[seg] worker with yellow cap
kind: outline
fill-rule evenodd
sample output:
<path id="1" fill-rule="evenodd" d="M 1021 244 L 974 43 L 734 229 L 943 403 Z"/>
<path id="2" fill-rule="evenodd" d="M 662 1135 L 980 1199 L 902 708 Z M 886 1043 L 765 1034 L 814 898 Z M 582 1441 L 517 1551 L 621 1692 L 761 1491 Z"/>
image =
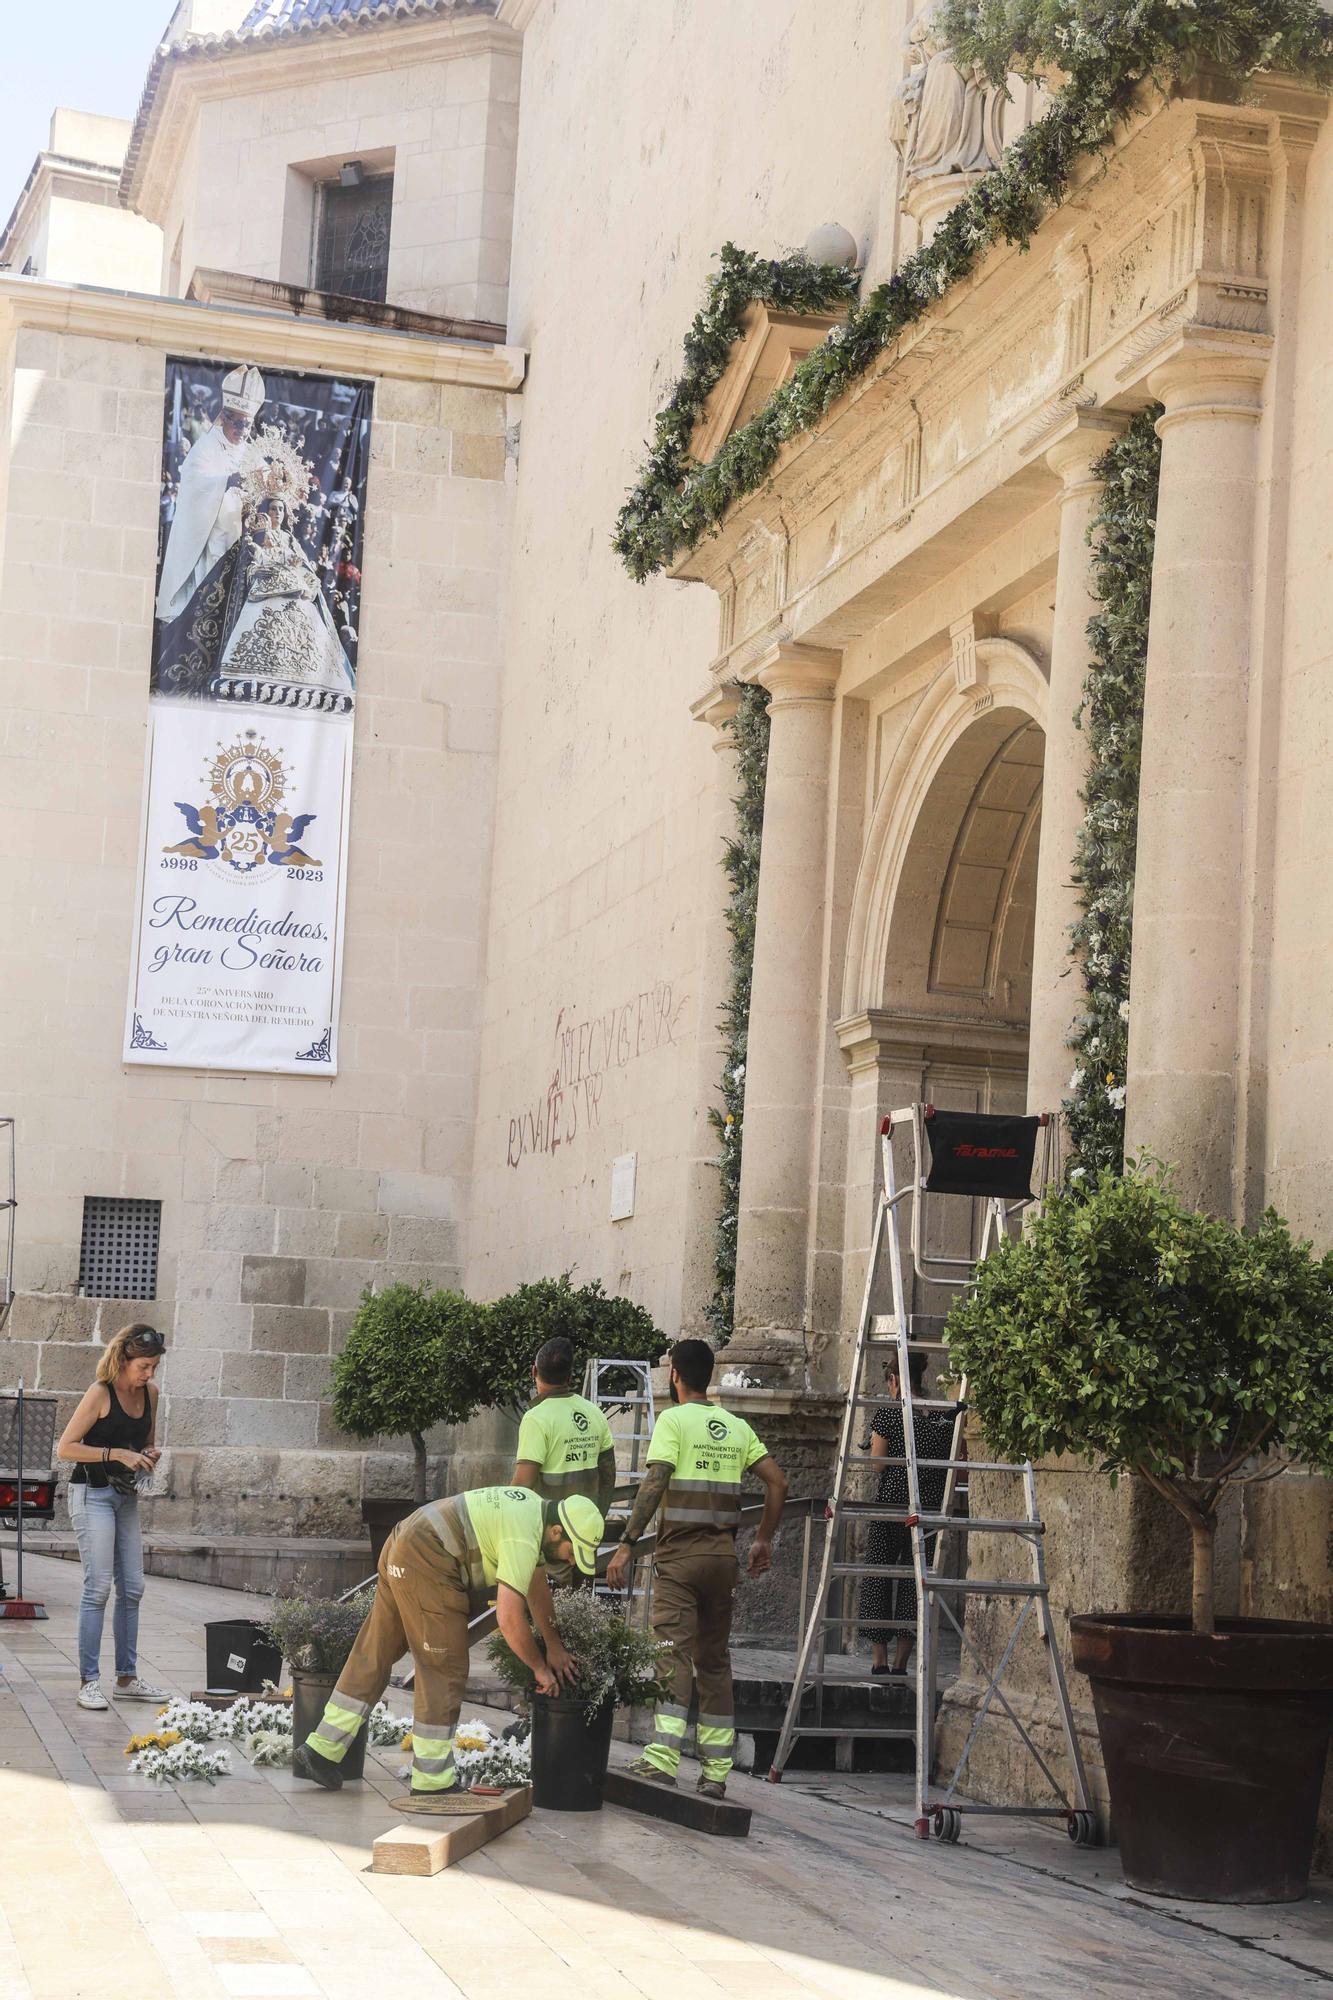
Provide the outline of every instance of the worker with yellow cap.
<path id="1" fill-rule="evenodd" d="M 469 1622 L 495 1596 L 497 1625 L 512 1649 L 533 1673 L 538 1692 L 551 1696 L 575 1677 L 574 1663 L 557 1635 L 544 1563 L 572 1564 L 587 1576 L 594 1573 L 605 1520 L 595 1504 L 583 1494 L 547 1502 L 529 1488 L 488 1486 L 427 1504 L 394 1528 L 382 1552 L 373 1604 L 316 1729 L 293 1751 L 293 1773 L 334 1791 L 342 1785 L 341 1763 L 386 1687 L 395 1662 L 409 1649 L 415 1665 L 411 1788 L 406 1810 L 445 1810 L 444 1796 L 458 1788 L 452 1740 L 468 1674 Z M 529 1626 L 529 1611 L 545 1648 L 544 1657 Z"/>

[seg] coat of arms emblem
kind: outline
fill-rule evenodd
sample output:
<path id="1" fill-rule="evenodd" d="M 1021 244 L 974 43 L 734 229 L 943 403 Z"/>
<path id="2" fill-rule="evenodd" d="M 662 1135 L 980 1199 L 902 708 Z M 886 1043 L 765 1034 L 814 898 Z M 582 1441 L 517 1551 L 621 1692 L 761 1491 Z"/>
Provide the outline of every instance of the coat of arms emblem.
<path id="1" fill-rule="evenodd" d="M 237 874 L 246 875 L 266 865 L 284 868 L 321 868 L 322 863 L 302 847 L 303 836 L 316 814 L 282 811 L 288 778 L 280 755 L 265 744 L 256 731 L 247 730 L 242 738 L 229 745 L 218 744 L 218 754 L 204 773 L 211 796 L 201 806 L 175 801 L 190 830 L 188 839 L 164 848 L 163 852 L 198 860 L 222 860 Z"/>

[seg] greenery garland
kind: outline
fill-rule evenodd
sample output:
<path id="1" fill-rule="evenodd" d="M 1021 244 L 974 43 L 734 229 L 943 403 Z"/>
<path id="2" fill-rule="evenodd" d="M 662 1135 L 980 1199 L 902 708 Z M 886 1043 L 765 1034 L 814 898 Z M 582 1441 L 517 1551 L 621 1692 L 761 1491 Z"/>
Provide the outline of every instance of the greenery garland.
<path id="1" fill-rule="evenodd" d="M 686 342 L 683 373 L 656 422 L 650 452 L 619 514 L 612 544 L 630 574 L 640 582 L 716 531 L 732 505 L 764 483 L 786 442 L 812 429 L 893 342 L 974 268 L 989 247 L 1003 240 L 1024 249 L 1044 213 L 1063 199 L 1079 161 L 1107 147 L 1146 83 L 1164 90 L 1201 65 L 1212 65 L 1241 88 L 1260 70 L 1281 70 L 1323 86 L 1333 81 L 1333 20 L 1319 0 L 941 0 L 938 32 L 961 61 L 978 63 L 999 84 L 1011 71 L 1027 78 L 1064 76 L 1046 114 L 1012 141 L 998 165 L 972 184 L 932 238 L 834 328 L 705 466 L 690 458 L 689 443 L 705 401 L 724 369 L 746 306 L 760 299 L 795 310 L 818 310 L 852 296 L 850 275 L 793 258 L 768 264 L 729 245 Z"/>
<path id="2" fill-rule="evenodd" d="M 1082 913 L 1070 929 L 1071 945 L 1081 969 L 1088 1001 L 1069 1044 L 1077 1060 L 1063 1108 L 1067 1134 L 1079 1157 L 1071 1175 L 1080 1178 L 1123 1167 L 1132 927 L 1144 697 L 1160 455 L 1155 423 L 1162 410 L 1158 404 L 1141 412 L 1092 467 L 1104 484 L 1100 508 L 1089 529 L 1093 593 L 1102 607 L 1087 625 L 1092 658 L 1076 720 L 1088 736 L 1088 767 L 1081 795 L 1085 810 L 1074 859 Z"/>
<path id="3" fill-rule="evenodd" d="M 717 1345 L 725 1344 L 733 1329 L 745 1079 L 769 728 L 768 695 L 764 688 L 752 685 L 739 690 L 739 708 L 728 727 L 736 748 L 739 785 L 736 832 L 724 848 L 723 864 L 730 886 L 727 920 L 731 943 L 732 984 L 721 1015 L 726 1035 L 719 1107 L 710 1108 L 709 1119 L 720 1140 L 720 1205 L 716 1230 L 715 1293 L 705 1315 Z"/>

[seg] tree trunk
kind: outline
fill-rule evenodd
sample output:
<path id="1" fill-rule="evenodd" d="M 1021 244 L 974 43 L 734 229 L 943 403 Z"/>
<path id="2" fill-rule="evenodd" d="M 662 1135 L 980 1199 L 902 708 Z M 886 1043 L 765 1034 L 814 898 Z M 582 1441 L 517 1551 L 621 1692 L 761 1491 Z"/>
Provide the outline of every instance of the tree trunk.
<path id="1" fill-rule="evenodd" d="M 1192 1629 L 1197 1634 L 1211 1635 L 1215 1630 L 1215 1588 L 1214 1565 L 1216 1517 L 1211 1514 L 1206 1520 L 1192 1521 L 1193 1561 Z"/>
<path id="2" fill-rule="evenodd" d="M 410 1436 L 414 1451 L 415 1467 L 415 1501 L 419 1507 L 425 1505 L 428 1497 L 427 1488 L 427 1454 L 425 1441 L 423 1435 L 413 1431 Z"/>

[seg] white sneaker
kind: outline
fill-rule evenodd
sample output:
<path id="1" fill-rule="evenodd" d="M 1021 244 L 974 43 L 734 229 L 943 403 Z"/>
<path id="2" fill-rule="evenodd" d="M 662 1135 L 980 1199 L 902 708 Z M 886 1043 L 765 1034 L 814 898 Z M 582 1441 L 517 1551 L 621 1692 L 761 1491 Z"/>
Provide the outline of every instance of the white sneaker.
<path id="1" fill-rule="evenodd" d="M 136 1677 L 124 1685 L 118 1682 L 113 1686 L 113 1698 L 164 1703 L 170 1699 L 168 1691 Z"/>
<path id="2" fill-rule="evenodd" d="M 101 1689 L 99 1682 L 95 1679 L 82 1684 L 76 1703 L 83 1709 L 104 1711 L 109 1708 L 109 1704 Z"/>

